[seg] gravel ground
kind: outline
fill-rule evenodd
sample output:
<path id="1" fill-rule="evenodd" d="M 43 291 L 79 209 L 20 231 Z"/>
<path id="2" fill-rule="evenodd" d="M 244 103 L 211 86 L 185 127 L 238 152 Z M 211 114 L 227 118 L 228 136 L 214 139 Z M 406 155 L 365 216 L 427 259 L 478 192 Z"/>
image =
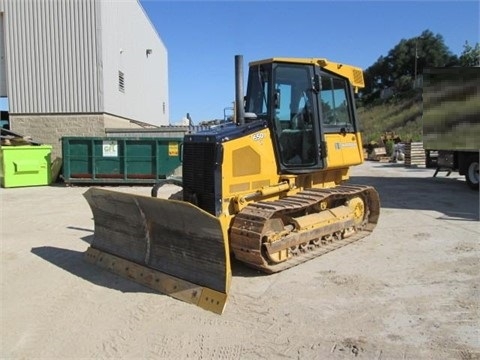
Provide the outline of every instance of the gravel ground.
<path id="1" fill-rule="evenodd" d="M 155 292 L 84 262 L 83 253 L 89 245 L 93 232 L 92 213 L 82 195 L 88 188 L 56 186 L 0 189 L 1 231 L 1 358 L 16 359 L 48 358 L 257 359 L 283 358 L 288 359 L 480 359 L 479 193 L 469 190 L 462 178 L 455 175 L 432 177 L 433 171 L 421 168 L 406 168 L 400 164 L 368 162 L 352 170 L 351 182 L 374 185 L 380 194 L 382 207 L 379 224 L 370 237 L 275 275 L 263 275 L 234 262 L 232 286 L 225 313 L 220 316 Z M 149 195 L 150 187 L 124 187 L 116 190 Z"/>

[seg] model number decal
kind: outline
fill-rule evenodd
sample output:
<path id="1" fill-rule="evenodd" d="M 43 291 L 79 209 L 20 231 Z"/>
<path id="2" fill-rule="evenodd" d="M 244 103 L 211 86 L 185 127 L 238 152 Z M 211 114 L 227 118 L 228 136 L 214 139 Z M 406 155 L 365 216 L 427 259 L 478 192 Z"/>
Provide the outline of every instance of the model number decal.
<path id="1" fill-rule="evenodd" d="M 253 142 L 254 141 L 258 141 L 263 140 L 265 135 L 263 134 L 265 133 L 256 133 L 252 135 Z"/>
<path id="2" fill-rule="evenodd" d="M 344 148 L 355 148 L 357 147 L 357 143 L 353 142 L 346 142 L 342 143 L 340 142 L 336 142 L 335 145 L 335 149 L 340 150 Z"/>

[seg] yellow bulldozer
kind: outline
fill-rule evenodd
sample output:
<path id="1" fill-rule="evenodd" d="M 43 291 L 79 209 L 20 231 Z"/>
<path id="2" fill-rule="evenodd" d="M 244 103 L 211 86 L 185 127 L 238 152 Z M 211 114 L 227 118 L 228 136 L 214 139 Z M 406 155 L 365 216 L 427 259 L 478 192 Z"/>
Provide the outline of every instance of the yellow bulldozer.
<path id="1" fill-rule="evenodd" d="M 166 294 L 220 314 L 224 311 L 231 282 L 231 256 L 251 267 L 270 274 L 281 271 L 336 249 L 368 235 L 375 227 L 379 217 L 380 205 L 378 193 L 370 186 L 348 184 L 349 167 L 363 163 L 362 141 L 354 104 L 354 92 L 364 86 L 363 74 L 360 68 L 319 58 L 273 58 L 250 63 L 245 97 L 243 89 L 243 57 L 235 56 L 235 121 L 206 130 L 185 135 L 182 147 L 182 178 L 183 200 L 164 199 L 93 188 L 84 193 L 94 215 L 94 238 L 85 255 L 88 261 Z M 152 190 L 153 196 L 163 183 L 159 183 Z"/>

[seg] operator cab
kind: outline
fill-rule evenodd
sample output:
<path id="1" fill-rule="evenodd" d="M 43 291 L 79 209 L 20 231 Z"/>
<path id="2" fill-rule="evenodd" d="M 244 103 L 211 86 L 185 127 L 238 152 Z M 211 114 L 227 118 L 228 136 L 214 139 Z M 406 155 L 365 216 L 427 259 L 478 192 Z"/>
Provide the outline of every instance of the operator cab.
<path id="1" fill-rule="evenodd" d="M 299 62 L 285 60 L 272 59 L 250 63 L 249 75 L 245 100 L 245 112 L 256 114 L 257 118 L 266 121 L 271 131 L 276 150 L 277 162 L 282 173 L 300 173 L 314 169 L 324 169 L 327 165 L 325 135 L 329 133 L 343 134 L 356 132 L 353 103 L 353 93 L 348 79 L 321 68 L 318 64 L 310 60 Z"/>

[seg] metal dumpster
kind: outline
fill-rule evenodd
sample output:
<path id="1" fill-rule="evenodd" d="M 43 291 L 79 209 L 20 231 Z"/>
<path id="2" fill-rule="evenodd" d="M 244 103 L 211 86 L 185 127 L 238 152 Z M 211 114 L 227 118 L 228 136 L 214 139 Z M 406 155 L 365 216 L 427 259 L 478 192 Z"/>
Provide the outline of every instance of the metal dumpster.
<path id="1" fill-rule="evenodd" d="M 51 155 L 52 145 L 25 145 L 23 146 L 0 146 L 0 180 L 1 186 L 6 188 L 15 187 L 47 185 L 51 184 Z"/>
<path id="2" fill-rule="evenodd" d="M 154 183 L 159 179 L 163 179 L 174 173 L 181 165 L 181 143 L 184 138 L 146 138 L 142 137 L 134 138 L 122 137 L 116 138 L 108 137 L 62 137 L 63 177 L 66 184 L 81 183 L 120 184 L 147 184 Z"/>

